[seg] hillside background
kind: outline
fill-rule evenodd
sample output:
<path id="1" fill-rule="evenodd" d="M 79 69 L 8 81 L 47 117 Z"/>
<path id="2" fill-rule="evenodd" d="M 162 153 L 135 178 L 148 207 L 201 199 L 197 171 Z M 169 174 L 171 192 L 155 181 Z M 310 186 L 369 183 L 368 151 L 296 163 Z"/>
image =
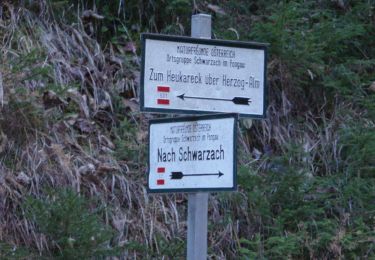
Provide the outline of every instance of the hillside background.
<path id="1" fill-rule="evenodd" d="M 44 258 L 85 259 L 109 256 L 131 259 L 183 259 L 186 251 L 187 196 L 183 194 L 148 195 L 146 191 L 148 120 L 160 116 L 139 113 L 140 32 L 149 32 L 189 36 L 191 15 L 199 12 L 212 14 L 213 37 L 218 39 L 265 42 L 270 44 L 268 66 L 269 102 L 266 120 L 240 121 L 238 141 L 238 192 L 211 194 L 209 201 L 208 251 L 210 259 L 375 259 L 375 4 L 374 0 L 269 1 L 229 0 L 225 1 L 173 0 L 112 1 L 96 0 L 0 0 L 0 259 L 39 259 Z"/>

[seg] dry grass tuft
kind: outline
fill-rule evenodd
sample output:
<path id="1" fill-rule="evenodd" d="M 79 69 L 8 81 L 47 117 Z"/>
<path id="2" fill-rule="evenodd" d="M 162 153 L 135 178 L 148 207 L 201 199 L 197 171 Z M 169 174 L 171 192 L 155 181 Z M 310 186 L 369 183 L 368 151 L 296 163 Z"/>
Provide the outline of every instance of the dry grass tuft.
<path id="1" fill-rule="evenodd" d="M 120 92 L 126 91 L 131 94 L 124 104 L 135 102 L 129 98 L 136 98 L 135 86 L 136 72 L 131 68 L 125 66 L 126 59 L 135 58 L 118 54 L 110 46 L 104 51 L 96 41 L 87 34 L 81 21 L 71 26 L 44 22 L 42 17 L 37 17 L 25 9 L 7 3 L 2 6 L 3 10 L 0 20 L 1 29 L 0 33 L 2 62 L 0 72 L 2 78 L 0 92 L 3 105 L 0 118 L 1 147 L 0 174 L 0 240 L 13 245 L 23 245 L 29 248 L 36 248 L 39 252 L 48 251 L 49 242 L 22 214 L 18 214 L 21 205 L 26 196 L 43 197 L 44 188 L 71 187 L 78 192 L 90 197 L 99 197 L 106 208 L 105 221 L 117 231 L 116 244 L 125 245 L 131 242 L 137 242 L 154 252 L 158 236 L 168 239 L 184 236 L 185 226 L 181 212 L 177 211 L 175 196 L 148 196 L 145 189 L 146 166 L 142 154 L 138 157 L 139 161 L 119 161 L 114 156 L 114 139 L 116 135 L 113 129 L 119 125 L 112 97 Z M 133 107 L 124 115 L 134 122 L 138 133 L 145 131 L 147 123 Z M 134 148 L 139 149 L 145 146 L 145 138 L 141 136 L 138 143 L 134 142 Z M 147 252 L 128 252 L 133 256 Z M 39 113 L 33 117 L 29 117 L 37 108 Z"/>

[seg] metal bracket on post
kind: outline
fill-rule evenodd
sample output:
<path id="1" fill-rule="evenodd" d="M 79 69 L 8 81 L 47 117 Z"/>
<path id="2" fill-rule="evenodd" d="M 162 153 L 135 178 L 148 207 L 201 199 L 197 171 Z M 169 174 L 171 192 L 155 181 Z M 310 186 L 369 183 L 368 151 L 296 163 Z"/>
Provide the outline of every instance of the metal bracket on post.
<path id="1" fill-rule="evenodd" d="M 193 37 L 202 38 L 206 38 L 211 39 L 211 15 L 205 14 L 195 14 L 197 15 L 192 15 L 191 30 L 191 36 Z"/>
<path id="2" fill-rule="evenodd" d="M 188 217 L 187 260 L 203 260 L 207 259 L 207 241 L 208 207 L 208 197 L 209 193 L 200 192 L 196 193 L 192 193 L 188 195 Z M 211 38 L 211 15 L 205 14 L 197 14 L 192 16 L 191 29 L 191 36 L 199 38 Z"/>

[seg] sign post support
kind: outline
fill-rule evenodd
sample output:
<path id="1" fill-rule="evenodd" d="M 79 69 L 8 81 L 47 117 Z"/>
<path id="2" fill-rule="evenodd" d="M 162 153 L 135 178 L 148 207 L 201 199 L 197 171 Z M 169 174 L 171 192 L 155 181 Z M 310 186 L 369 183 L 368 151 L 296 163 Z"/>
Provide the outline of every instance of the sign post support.
<path id="1" fill-rule="evenodd" d="M 208 207 L 208 197 L 209 193 L 201 192 L 196 193 L 192 193 L 188 195 L 188 212 L 187 249 L 187 260 L 200 259 L 207 259 L 207 229 Z"/>
<path id="2" fill-rule="evenodd" d="M 236 190 L 236 146 L 235 142 L 238 117 L 264 118 L 267 105 L 266 93 L 267 89 L 266 78 L 267 44 L 263 43 L 211 39 L 211 15 L 198 14 L 192 16 L 191 29 L 191 37 L 163 35 L 146 33 L 141 35 L 142 49 L 141 84 L 140 103 L 142 111 L 161 113 L 194 114 L 207 114 L 199 117 L 185 117 L 169 119 L 158 119 L 150 120 L 148 189 L 149 193 L 168 192 L 188 192 L 187 253 L 187 260 L 207 260 L 207 246 L 208 200 L 210 191 L 227 191 Z"/>
<path id="3" fill-rule="evenodd" d="M 194 260 L 207 259 L 207 233 L 208 203 L 208 199 L 209 193 L 205 192 L 199 192 L 195 193 L 190 193 L 188 196 L 188 201 L 187 246 L 187 260 Z M 191 31 L 191 36 L 201 38 L 211 38 L 211 15 L 203 14 L 197 14 L 192 16 Z"/>

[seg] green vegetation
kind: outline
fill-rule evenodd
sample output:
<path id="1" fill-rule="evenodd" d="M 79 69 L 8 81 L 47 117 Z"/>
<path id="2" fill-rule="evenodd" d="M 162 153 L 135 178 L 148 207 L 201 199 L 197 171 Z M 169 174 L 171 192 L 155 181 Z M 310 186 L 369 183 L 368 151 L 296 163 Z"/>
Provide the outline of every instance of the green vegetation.
<path id="1" fill-rule="evenodd" d="M 53 258 L 60 259 L 89 259 L 93 257 L 99 258 L 100 257 L 111 256 L 119 254 L 119 248 L 113 248 L 110 244 L 110 240 L 113 235 L 113 230 L 100 221 L 102 213 L 100 207 L 96 206 L 94 202 L 89 203 L 87 199 L 77 194 L 71 190 L 60 190 L 53 192 L 47 192 L 48 196 L 43 196 L 43 199 L 28 198 L 23 205 L 27 218 L 34 222 L 38 231 L 46 235 L 51 244 L 50 253 Z M 89 209 L 94 207 L 94 211 Z"/>
<path id="2" fill-rule="evenodd" d="M 160 0 L 124 1 L 82 0 L 49 1 L 1 1 L 0 6 L 0 259 L 55 258 L 100 258 L 111 255 L 119 255 L 125 258 L 183 258 L 186 248 L 186 195 L 148 196 L 145 189 L 147 166 L 146 152 L 148 119 L 156 116 L 140 114 L 138 105 L 140 38 L 141 32 L 189 35 L 191 13 L 207 12 L 213 16 L 213 38 L 270 43 L 268 67 L 269 105 L 266 119 L 254 121 L 250 129 L 240 128 L 238 192 L 211 195 L 209 210 L 209 254 L 211 258 L 244 259 L 371 259 L 375 257 L 375 47 L 375 5 L 373 1 L 252 1 L 238 0 L 220 1 Z"/>

